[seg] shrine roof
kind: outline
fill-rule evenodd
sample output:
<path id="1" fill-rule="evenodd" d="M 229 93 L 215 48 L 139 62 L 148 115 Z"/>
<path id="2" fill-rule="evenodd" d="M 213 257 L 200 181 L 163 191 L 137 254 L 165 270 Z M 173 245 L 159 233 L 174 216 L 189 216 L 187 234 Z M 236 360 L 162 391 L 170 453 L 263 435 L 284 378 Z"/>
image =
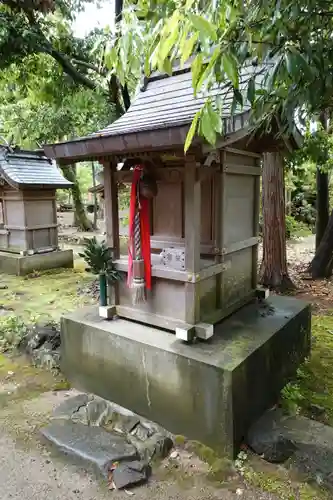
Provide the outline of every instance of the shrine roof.
<path id="1" fill-rule="evenodd" d="M 71 187 L 72 183 L 65 179 L 54 162 L 50 161 L 45 155 L 38 152 L 13 149 L 8 146 L 0 146 L 0 176 L 7 182 L 16 189 L 25 188 L 67 188 Z"/>
<path id="2" fill-rule="evenodd" d="M 190 67 L 185 68 L 175 68 L 171 76 L 164 74 L 156 73 L 146 80 L 134 98 L 130 107 L 126 113 L 107 127 L 87 136 L 60 143 L 44 146 L 46 156 L 65 160 L 74 159 L 78 161 L 90 158 L 135 151 L 149 151 L 177 146 L 183 146 L 190 125 L 195 115 L 201 108 L 208 96 L 214 97 L 220 96 L 222 102 L 223 134 L 229 135 L 249 126 L 249 119 L 250 105 L 247 101 L 232 114 L 231 108 L 233 99 L 233 89 L 228 85 L 215 85 L 208 91 L 203 91 L 194 96 Z M 261 86 L 264 76 L 263 67 L 249 65 L 241 70 L 239 91 L 247 87 L 247 83 L 251 77 L 255 76 L 257 86 Z M 194 144 L 202 143 L 203 139 L 198 137 L 194 140 Z"/>

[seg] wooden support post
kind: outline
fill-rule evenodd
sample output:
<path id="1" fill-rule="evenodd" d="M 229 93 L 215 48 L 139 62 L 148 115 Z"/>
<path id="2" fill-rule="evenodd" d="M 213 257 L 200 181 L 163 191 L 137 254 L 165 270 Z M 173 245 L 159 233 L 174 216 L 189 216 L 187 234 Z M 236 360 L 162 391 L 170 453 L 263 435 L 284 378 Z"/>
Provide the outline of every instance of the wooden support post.
<path id="1" fill-rule="evenodd" d="M 260 190 L 261 176 L 254 176 L 254 201 L 253 224 L 253 233 L 255 237 L 259 237 L 259 228 L 260 206 Z M 255 289 L 257 288 L 258 280 L 258 243 L 252 248 L 252 288 Z M 257 160 L 257 163 L 260 164 L 260 160 Z"/>
<path id="2" fill-rule="evenodd" d="M 184 189 L 185 207 L 185 262 L 188 275 L 197 275 L 200 271 L 201 216 L 201 186 L 200 181 L 197 175 L 196 162 L 195 157 L 189 155 L 185 160 L 185 185 Z M 186 322 L 193 325 L 200 321 L 200 283 L 186 283 Z"/>
<path id="3" fill-rule="evenodd" d="M 105 214 L 106 236 L 107 243 L 110 249 L 112 250 L 114 260 L 119 258 L 120 245 L 119 240 L 119 223 L 118 200 L 118 192 L 114 169 L 112 163 L 109 162 L 104 164 L 104 186 L 105 208 Z"/>
<path id="4" fill-rule="evenodd" d="M 215 188 L 214 195 L 214 222 L 215 220 L 214 230 L 215 260 L 216 265 L 224 262 L 224 256 L 222 252 L 224 237 L 224 221 L 225 213 L 224 209 L 225 191 L 225 179 L 226 175 L 223 168 L 226 160 L 226 155 L 225 151 L 220 151 L 220 161 L 219 159 L 220 166 L 216 176 L 214 184 Z M 223 292 L 222 294 L 223 282 L 223 273 L 221 273 L 216 276 L 216 308 L 219 309 L 222 307 L 222 300 Z"/>
<path id="5" fill-rule="evenodd" d="M 119 259 L 120 253 L 119 228 L 118 194 L 118 190 L 115 175 L 115 166 L 110 162 L 103 163 L 104 171 L 104 186 L 105 208 L 106 239 L 108 246 L 112 251 L 113 260 Z M 119 305 L 119 284 L 116 282 L 113 287 L 114 289 L 114 298 L 108 297 L 115 305 Z"/>

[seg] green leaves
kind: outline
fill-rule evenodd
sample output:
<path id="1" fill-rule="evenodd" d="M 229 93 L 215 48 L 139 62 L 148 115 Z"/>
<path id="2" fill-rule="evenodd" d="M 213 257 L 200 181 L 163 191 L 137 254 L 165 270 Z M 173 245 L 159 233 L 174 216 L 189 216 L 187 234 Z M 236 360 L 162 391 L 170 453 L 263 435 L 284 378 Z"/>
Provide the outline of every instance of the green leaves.
<path id="1" fill-rule="evenodd" d="M 217 40 L 217 29 L 215 25 L 206 19 L 202 16 L 190 13 L 188 13 L 188 16 L 190 21 L 195 29 L 199 32 L 199 36 L 204 38 L 208 38 L 214 42 Z"/>
<path id="2" fill-rule="evenodd" d="M 222 65 L 223 69 L 227 76 L 230 80 L 235 88 L 238 88 L 239 84 L 238 69 L 238 65 L 237 61 L 233 55 L 227 53 L 223 53 L 222 56 Z"/>
<path id="3" fill-rule="evenodd" d="M 208 107 L 207 107 L 203 109 L 203 111 L 200 123 L 200 130 L 202 134 L 205 138 L 210 144 L 214 145 L 216 141 L 216 131 L 211 120 L 211 115 L 208 109 Z"/>
<path id="4" fill-rule="evenodd" d="M 197 112 L 192 122 L 185 141 L 184 148 L 185 153 L 187 152 L 189 148 L 196 133 L 200 116 L 201 112 L 201 110 Z"/>
<path id="5" fill-rule="evenodd" d="M 98 242 L 95 236 L 92 238 L 84 238 L 84 251 L 78 255 L 84 259 L 88 266 L 90 271 L 94 274 L 105 274 L 110 281 L 117 281 L 121 279 L 121 276 L 115 268 L 111 258 L 110 250 L 107 246 L 106 241 Z"/>
<path id="6" fill-rule="evenodd" d="M 209 143 L 213 145 L 215 144 L 217 135 L 222 133 L 222 120 L 219 108 L 214 110 L 211 100 L 207 100 L 203 108 L 197 112 L 193 120 L 190 128 L 186 138 L 184 150 L 187 152 L 197 131 L 200 132 Z"/>
<path id="7" fill-rule="evenodd" d="M 252 76 L 248 82 L 247 95 L 247 97 L 248 101 L 252 104 L 254 103 L 255 97 L 256 86 L 255 83 L 255 78 L 253 77 Z"/>

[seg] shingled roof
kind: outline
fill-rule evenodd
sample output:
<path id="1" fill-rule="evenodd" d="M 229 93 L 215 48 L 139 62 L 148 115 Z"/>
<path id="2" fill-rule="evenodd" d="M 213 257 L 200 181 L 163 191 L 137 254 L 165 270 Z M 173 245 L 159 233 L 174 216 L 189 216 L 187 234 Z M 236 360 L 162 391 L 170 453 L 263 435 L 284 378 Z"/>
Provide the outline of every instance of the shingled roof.
<path id="1" fill-rule="evenodd" d="M 174 71 L 172 76 L 157 74 L 153 75 L 139 93 L 126 113 L 120 118 L 107 127 L 97 132 L 91 136 L 105 136 L 122 135 L 135 132 L 173 127 L 191 123 L 196 113 L 200 110 L 207 98 L 208 92 L 199 92 L 197 96 L 194 96 L 192 84 L 192 75 L 189 69 Z M 214 98 L 219 95 L 222 100 L 222 116 L 224 120 L 224 131 L 229 132 L 237 131 L 231 123 L 236 121 L 231 119 L 231 107 L 233 99 L 233 90 L 229 85 L 219 86 L 215 85 L 209 92 L 209 96 Z M 247 68 L 241 73 L 240 90 L 259 69 L 252 66 Z M 245 103 L 242 109 L 238 109 L 238 114 L 247 115 L 250 109 L 249 103 Z M 261 81 L 263 76 L 259 73 L 256 78 L 258 85 Z"/>
<path id="2" fill-rule="evenodd" d="M 200 92 L 196 97 L 193 92 L 191 72 L 189 68 L 175 68 L 171 76 L 164 74 L 154 74 L 149 78 L 133 100 L 129 109 L 124 115 L 107 127 L 88 136 L 57 144 L 44 146 L 45 153 L 50 157 L 59 158 L 82 158 L 90 156 L 134 151 L 138 150 L 177 146 L 184 144 L 188 129 L 197 111 L 201 108 L 208 96 L 214 97 L 219 95 L 223 103 L 222 116 L 224 123 L 223 134 L 231 134 L 248 125 L 250 105 L 246 103 L 232 115 L 231 108 L 233 97 L 233 92 L 229 85 L 220 86 L 216 85 L 208 91 Z M 250 65 L 242 69 L 240 76 L 240 90 L 242 91 L 251 77 L 255 76 L 257 85 L 261 85 L 263 80 L 263 69 Z M 201 141 L 201 137 L 196 140 Z"/>
<path id="3" fill-rule="evenodd" d="M 73 184 L 63 177 L 55 164 L 42 154 L 31 151 L 18 150 L 14 150 L 8 147 L 0 146 L 0 176 L 9 184 L 15 188 L 68 188 Z"/>

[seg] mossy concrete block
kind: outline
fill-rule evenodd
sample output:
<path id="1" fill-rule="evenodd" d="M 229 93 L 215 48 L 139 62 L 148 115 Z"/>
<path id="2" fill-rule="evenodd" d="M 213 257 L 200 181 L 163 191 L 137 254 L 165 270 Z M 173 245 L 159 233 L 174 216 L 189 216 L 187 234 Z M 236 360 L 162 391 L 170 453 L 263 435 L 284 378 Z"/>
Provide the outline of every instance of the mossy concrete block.
<path id="1" fill-rule="evenodd" d="M 176 339 L 174 334 L 121 319 L 109 322 L 99 318 L 98 308 L 87 308 L 65 316 L 62 320 L 62 370 L 76 388 L 96 394 L 131 410 L 161 425 L 169 431 L 202 442 L 218 451 L 234 457 L 251 424 L 268 408 L 276 403 L 281 389 L 295 372 L 301 361 L 310 354 L 311 313 L 309 305 L 291 297 L 273 296 L 264 305 L 255 303 L 241 309 L 215 327 L 214 335 L 209 341 L 188 345 Z"/>
<path id="2" fill-rule="evenodd" d="M 59 250 L 57 251 L 23 256 L 6 252 L 0 252 L 0 272 L 21 276 L 29 274 L 35 271 L 40 271 L 57 268 L 73 268 L 74 264 L 73 255 L 73 250 Z"/>

